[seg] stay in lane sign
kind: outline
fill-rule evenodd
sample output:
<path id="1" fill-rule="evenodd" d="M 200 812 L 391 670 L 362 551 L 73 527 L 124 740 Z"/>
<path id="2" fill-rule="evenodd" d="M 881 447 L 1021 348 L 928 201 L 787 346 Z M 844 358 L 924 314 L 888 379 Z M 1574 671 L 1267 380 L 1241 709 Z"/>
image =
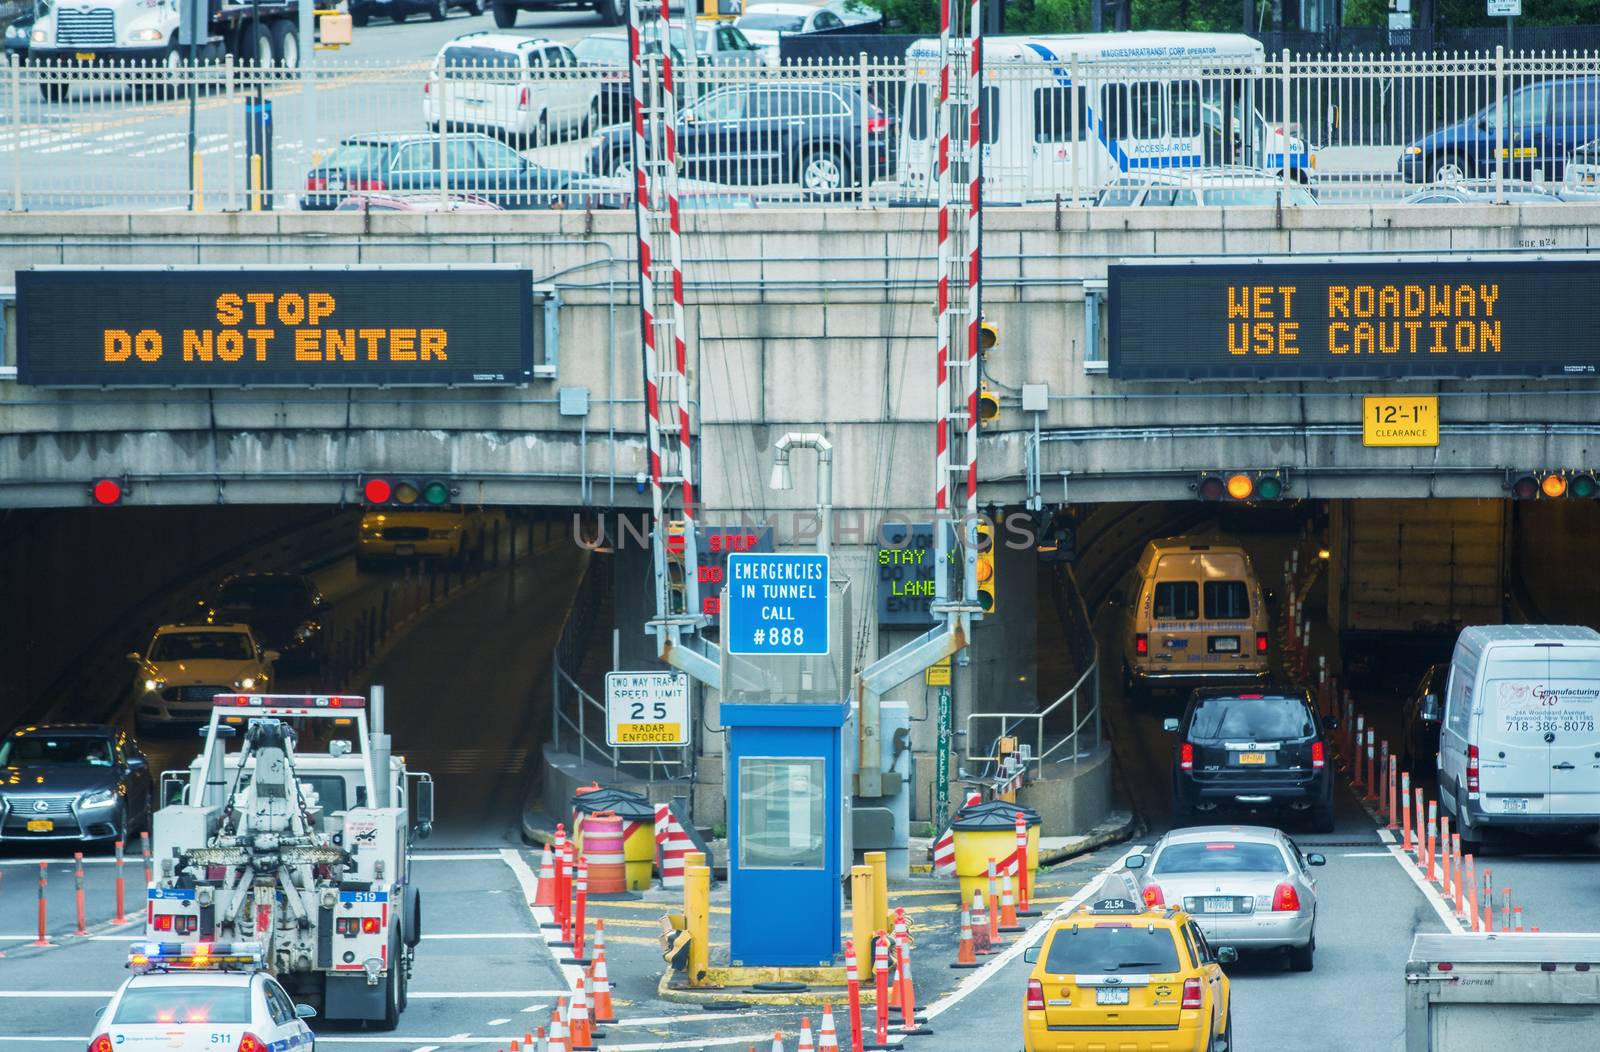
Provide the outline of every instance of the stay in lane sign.
<path id="1" fill-rule="evenodd" d="M 733 655 L 826 655 L 829 651 L 829 557 L 821 554 L 736 554 L 729 557 L 727 567 L 728 636 L 726 644 Z"/>
<path id="2" fill-rule="evenodd" d="M 613 746 L 680 746 L 688 744 L 688 699 L 687 677 L 682 673 L 651 671 L 635 672 L 609 672 L 606 677 L 606 693 L 608 724 L 607 744 Z"/>

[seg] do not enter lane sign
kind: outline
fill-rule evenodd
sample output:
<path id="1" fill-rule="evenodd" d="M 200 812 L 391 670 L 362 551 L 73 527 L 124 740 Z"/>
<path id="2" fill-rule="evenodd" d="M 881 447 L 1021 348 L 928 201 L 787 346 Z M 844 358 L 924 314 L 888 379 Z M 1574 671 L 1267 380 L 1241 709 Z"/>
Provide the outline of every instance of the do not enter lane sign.
<path id="1" fill-rule="evenodd" d="M 826 655 L 829 651 L 829 556 L 820 554 L 737 554 L 730 557 L 727 566 L 728 640 L 729 653 L 743 655 Z"/>
<path id="2" fill-rule="evenodd" d="M 682 746 L 688 744 L 688 688 L 686 674 L 655 671 L 611 672 L 606 675 L 607 744 L 613 746 Z"/>

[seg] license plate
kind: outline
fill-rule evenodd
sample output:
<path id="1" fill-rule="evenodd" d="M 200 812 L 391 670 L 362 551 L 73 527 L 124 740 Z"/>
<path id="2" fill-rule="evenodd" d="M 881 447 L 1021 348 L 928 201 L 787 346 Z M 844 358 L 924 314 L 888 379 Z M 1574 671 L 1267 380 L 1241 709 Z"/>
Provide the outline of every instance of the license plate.
<path id="1" fill-rule="evenodd" d="M 1186 638 L 1168 638 L 1165 642 L 1166 646 L 1171 649 L 1186 649 L 1190 641 Z"/>
<path id="2" fill-rule="evenodd" d="M 1528 798 L 1510 797 L 1506 797 L 1501 799 L 1502 811 L 1509 813 L 1527 813 L 1529 803 Z"/>
<path id="3" fill-rule="evenodd" d="M 1125 988 L 1096 988 L 1096 1005 L 1129 1005 L 1129 990 Z"/>
<path id="4" fill-rule="evenodd" d="M 1257 752 L 1245 752 L 1238 755 L 1238 762 L 1242 765 L 1265 765 L 1267 761 L 1266 753 Z"/>
<path id="5" fill-rule="evenodd" d="M 1211 640 L 1211 648 L 1213 652 L 1238 652 L 1240 646 L 1238 637 L 1213 637 Z"/>
<path id="6" fill-rule="evenodd" d="M 404 556 L 413 555 L 415 551 L 414 545 L 408 544 L 398 544 L 395 548 L 395 554 L 398 556 Z"/>
<path id="7" fill-rule="evenodd" d="M 344 189 L 345 182 L 342 176 L 334 175 L 330 175 L 326 181 L 326 189 L 335 191 Z"/>
<path id="8" fill-rule="evenodd" d="M 95 52 L 76 52 L 74 55 L 75 60 L 85 62 L 94 61 L 97 57 Z"/>
<path id="9" fill-rule="evenodd" d="M 53 820 L 45 819 L 29 819 L 26 824 L 27 831 L 32 832 L 51 832 L 54 828 L 54 824 Z"/>
<path id="10" fill-rule="evenodd" d="M 1202 900 L 1203 911 L 1207 913 L 1234 913 L 1235 902 L 1232 897 L 1207 897 Z"/>

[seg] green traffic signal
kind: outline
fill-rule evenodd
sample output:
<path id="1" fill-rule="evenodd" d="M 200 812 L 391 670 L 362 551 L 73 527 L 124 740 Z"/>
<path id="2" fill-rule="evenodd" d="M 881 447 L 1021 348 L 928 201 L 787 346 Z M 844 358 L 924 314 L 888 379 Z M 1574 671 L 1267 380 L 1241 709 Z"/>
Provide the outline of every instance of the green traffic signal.
<path id="1" fill-rule="evenodd" d="M 448 484 L 442 481 L 431 481 L 424 486 L 422 493 L 423 500 L 430 505 L 441 505 L 448 502 L 450 494 L 450 488 Z"/>
<path id="2" fill-rule="evenodd" d="M 1596 497 L 1600 492 L 1600 480 L 1593 475 L 1580 475 L 1572 480 L 1570 492 L 1574 497 L 1588 499 Z"/>

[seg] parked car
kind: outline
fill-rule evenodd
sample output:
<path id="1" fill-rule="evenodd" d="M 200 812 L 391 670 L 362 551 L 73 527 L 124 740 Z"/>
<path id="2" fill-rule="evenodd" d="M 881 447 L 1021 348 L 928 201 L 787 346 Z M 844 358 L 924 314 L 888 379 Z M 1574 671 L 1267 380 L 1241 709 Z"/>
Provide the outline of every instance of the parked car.
<path id="1" fill-rule="evenodd" d="M 1432 186 L 1408 196 L 1401 202 L 1407 204 L 1481 204 L 1494 203 L 1497 198 L 1495 181 L 1491 179 L 1466 180 L 1453 184 Z M 1555 203 L 1563 200 L 1559 186 L 1552 187 L 1516 180 L 1503 180 L 1501 192 L 1504 201 L 1511 203 Z"/>
<path id="2" fill-rule="evenodd" d="M 1436 769 L 1445 684 L 1449 666 L 1445 663 L 1430 665 L 1415 689 L 1405 703 L 1402 711 L 1401 760 L 1402 769 L 1409 771 L 1413 776 L 1432 773 Z"/>
<path id="3" fill-rule="evenodd" d="M 347 196 L 333 211 L 340 212 L 480 212 L 503 210 L 496 204 L 472 195 L 452 194 L 443 199 L 436 193 L 360 193 Z"/>
<path id="4" fill-rule="evenodd" d="M 279 652 L 279 669 L 293 668 L 320 672 L 324 655 L 323 597 L 314 580 L 304 574 L 279 572 L 252 572 L 227 577 L 197 603 L 207 623 L 242 623 L 248 625 L 259 644 Z"/>
<path id="5" fill-rule="evenodd" d="M 585 135 L 601 123 L 600 78 L 581 69 L 572 48 L 549 39 L 486 31 L 467 34 L 445 44 L 434 60 L 423 94 L 423 116 L 429 128 L 437 130 L 442 119 L 450 129 L 482 130 L 500 134 L 518 146 L 544 146 L 562 133 Z"/>
<path id="6" fill-rule="evenodd" d="M 353 24 L 358 27 L 367 25 L 372 18 L 389 18 L 396 23 L 403 23 L 411 14 L 427 14 L 432 21 L 442 21 L 446 19 L 451 8 L 461 8 L 470 16 L 475 17 L 483 13 L 482 0 L 349 0 L 348 9 Z"/>
<path id="7" fill-rule="evenodd" d="M 1122 176 L 1101 189 L 1095 200 L 1096 206 L 1115 207 L 1252 206 L 1299 206 L 1317 204 L 1314 192 L 1300 181 L 1292 181 L 1286 191 L 1282 177 L 1251 167 L 1218 166 L 1177 171 L 1152 171 Z"/>
<path id="8" fill-rule="evenodd" d="M 1583 144 L 1573 151 L 1567 162 L 1562 187 L 1563 194 L 1587 200 L 1600 193 L 1600 139 Z"/>
<path id="9" fill-rule="evenodd" d="M 766 63 L 771 66 L 779 65 L 780 41 L 783 36 L 844 28 L 848 23 L 834 3 L 818 5 L 790 2 L 759 2 L 748 5 L 735 24 L 751 42 L 762 50 Z"/>
<path id="10" fill-rule="evenodd" d="M 1600 137 L 1600 76 L 1587 76 L 1526 82 L 1499 101 L 1458 122 L 1432 132 L 1406 146 L 1397 162 L 1399 173 L 1406 182 L 1451 183 L 1494 174 L 1496 150 L 1506 151 L 1505 176 L 1527 179 L 1540 172 L 1546 181 L 1561 182 L 1568 156 L 1577 148 Z"/>
<path id="11" fill-rule="evenodd" d="M 620 26 L 628 21 L 628 0 L 489 0 L 496 27 L 505 29 L 515 26 L 519 11 L 542 11 L 560 8 L 567 9 L 591 9 L 598 15 L 602 24 L 609 26 Z"/>
<path id="12" fill-rule="evenodd" d="M 440 166 L 440 135 L 425 133 L 402 133 L 347 137 L 321 164 L 308 172 L 300 206 L 307 210 L 333 210 L 351 193 L 392 192 L 438 192 L 444 182 L 446 193 L 469 195 L 508 209 L 540 209 L 572 206 L 620 207 L 607 187 L 578 172 L 544 167 L 530 162 L 507 145 L 481 133 L 450 133 L 444 136 L 446 166 Z"/>
<path id="13" fill-rule="evenodd" d="M 143 735 L 153 728 L 203 722 L 210 717 L 215 695 L 240 692 L 269 692 L 275 679 L 276 651 L 263 648 L 245 623 L 202 623 L 169 624 L 158 628 L 145 652 L 130 652 L 126 657 L 136 668 L 132 685 L 136 730 Z"/>
<path id="14" fill-rule="evenodd" d="M 1240 691 L 1210 688 L 1194 691 L 1181 719 L 1166 718 L 1163 728 L 1179 737 L 1172 768 L 1175 816 L 1181 821 L 1199 813 L 1212 813 L 1225 809 L 1272 810 L 1307 815 L 1315 832 L 1331 832 L 1334 826 L 1332 787 L 1324 730 L 1336 725 L 1319 717 L 1308 690 L 1288 687 Z"/>
<path id="15" fill-rule="evenodd" d="M 850 86 L 763 81 L 719 89 L 677 114 L 676 139 L 681 169 L 686 177 L 738 184 L 797 183 L 808 196 L 827 196 L 894 171 L 895 122 Z M 593 140 L 586 165 L 596 175 L 625 176 L 632 171 L 633 131 L 627 127 L 607 128 Z"/>
<path id="16" fill-rule="evenodd" d="M 1283 950 L 1293 971 L 1311 971 L 1314 966 L 1317 883 L 1310 870 L 1327 862 L 1321 853 L 1304 854 L 1292 839 L 1275 828 L 1259 826 L 1208 826 L 1180 829 L 1163 835 L 1147 854 L 1131 854 L 1123 864 L 1136 875 L 1145 905 L 1181 907 L 1199 926 L 1210 944 L 1228 944 L 1240 950 Z"/>
<path id="17" fill-rule="evenodd" d="M 1600 829 L 1600 713 L 1600 633 L 1586 626 L 1494 625 L 1464 628 L 1458 636 L 1449 671 L 1441 729 L 1437 778 L 1440 807 L 1460 834 L 1463 851 L 1478 852 L 1489 829 L 1595 832 Z"/>
<path id="18" fill-rule="evenodd" d="M 130 832 L 148 829 L 152 812 L 153 784 L 148 762 L 135 740 L 116 727 L 85 723 L 64 723 L 22 727 L 0 741 L 0 843 L 19 841 L 69 841 L 78 842 L 126 840 Z"/>
<path id="19" fill-rule="evenodd" d="M 599 67 L 600 125 L 630 121 L 632 103 L 631 60 L 628 35 L 624 32 L 608 31 L 589 35 L 576 43 L 573 50 L 581 67 Z M 648 31 L 642 36 L 641 45 L 646 54 L 660 54 L 660 36 Z M 675 44 L 669 55 L 676 69 L 681 69 L 685 56 Z"/>

